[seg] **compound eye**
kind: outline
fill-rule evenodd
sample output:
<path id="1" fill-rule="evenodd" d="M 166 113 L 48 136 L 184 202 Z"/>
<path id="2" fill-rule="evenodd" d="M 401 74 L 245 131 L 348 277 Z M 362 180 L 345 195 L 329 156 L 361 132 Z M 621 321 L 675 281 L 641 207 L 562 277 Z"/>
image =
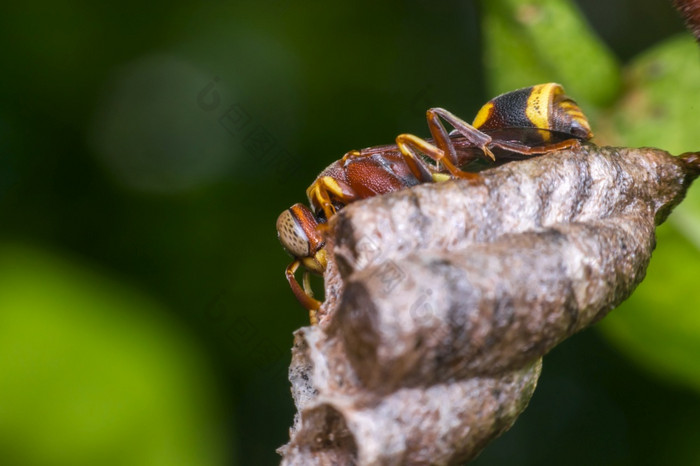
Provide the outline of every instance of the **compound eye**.
<path id="1" fill-rule="evenodd" d="M 311 246 L 310 241 L 306 233 L 293 214 L 291 209 L 287 209 L 281 213 L 277 220 L 276 225 L 279 239 L 283 247 L 291 254 L 295 257 L 301 258 L 310 256 Z"/>

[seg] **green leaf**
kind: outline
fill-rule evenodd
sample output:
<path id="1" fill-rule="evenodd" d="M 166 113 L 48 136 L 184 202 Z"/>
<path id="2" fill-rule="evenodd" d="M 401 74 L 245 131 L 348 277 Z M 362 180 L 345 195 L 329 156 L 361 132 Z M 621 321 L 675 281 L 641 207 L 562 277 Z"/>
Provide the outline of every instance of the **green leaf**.
<path id="1" fill-rule="evenodd" d="M 166 313 L 153 301 L 84 267 L 27 247 L 0 245 L 0 423 L 0 462 L 16 466 L 33 465 L 223 465 L 224 446 L 217 414 L 217 399 L 212 378 L 196 348 L 180 329 L 171 324 Z"/>
<path id="2" fill-rule="evenodd" d="M 691 386 L 700 391 L 700 289 L 697 277 L 700 270 L 700 250 L 671 225 L 666 224 L 657 229 L 657 247 L 645 280 L 625 303 L 613 312 L 599 326 L 615 345 L 641 366 L 665 379 Z"/>
<path id="3" fill-rule="evenodd" d="M 634 146 L 648 146 L 659 147 L 676 154 L 688 151 L 700 151 L 700 133 L 697 128 L 700 115 L 700 48 L 690 35 L 685 34 L 663 42 L 640 56 L 629 65 L 626 74 L 626 92 L 614 109 L 609 122 L 610 127 L 603 130 L 612 132 L 611 139 L 616 143 Z"/>
<path id="4" fill-rule="evenodd" d="M 689 385 L 700 391 L 700 289 L 697 285 L 700 272 L 700 187 L 696 184 L 664 225 L 657 229 L 657 247 L 648 270 L 647 277 L 630 299 L 603 321 L 601 327 L 611 341 L 643 367 L 669 380 Z M 700 48 L 690 36 L 685 35 L 666 41 L 643 54 L 630 64 L 627 75 L 627 90 L 619 105 L 613 110 L 601 134 L 610 141 L 620 145 L 661 147 L 673 153 L 700 150 L 700 132 L 697 125 L 700 120 Z"/>
<path id="5" fill-rule="evenodd" d="M 620 69 L 612 54 L 590 29 L 572 2 L 560 0 L 490 0 L 483 2 L 484 14 L 483 20 L 485 59 L 490 90 L 495 94 L 540 83 L 557 82 L 563 84 L 567 92 L 581 103 L 603 106 L 609 103 L 618 95 L 620 87 Z"/>
<path id="6" fill-rule="evenodd" d="M 570 95 L 580 102 L 593 121 L 598 143 L 658 147 L 677 153 L 700 150 L 700 48 L 688 34 L 669 40 L 650 50 L 631 63 L 626 71 L 625 93 L 621 97 L 621 76 L 619 67 L 609 51 L 591 31 L 571 1 L 556 0 L 489 0 L 484 3 L 484 46 L 488 81 L 494 94 L 537 83 L 554 81 L 562 83 Z M 700 187 L 695 187 L 658 232 L 658 248 L 655 252 L 646 279 L 630 299 L 603 321 L 601 328 L 618 347 L 645 368 L 666 378 L 700 389 L 700 287 L 695 286 L 700 269 Z M 604 115 L 600 109 L 617 99 L 615 106 Z"/>

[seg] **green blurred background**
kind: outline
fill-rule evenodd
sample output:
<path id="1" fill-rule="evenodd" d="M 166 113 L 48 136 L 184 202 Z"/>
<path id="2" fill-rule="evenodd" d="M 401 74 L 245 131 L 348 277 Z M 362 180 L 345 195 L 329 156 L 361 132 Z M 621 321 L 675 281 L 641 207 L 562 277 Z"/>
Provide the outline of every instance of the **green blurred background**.
<path id="1" fill-rule="evenodd" d="M 34 0 L 0 7 L 0 224 L 0 465 L 181 465 L 278 464 L 275 448 L 286 442 L 294 411 L 286 377 L 293 331 L 308 321 L 289 291 L 282 272 L 289 260 L 276 240 L 275 217 L 290 204 L 305 200 L 304 190 L 321 169 L 350 149 L 391 142 L 401 131 L 427 135 L 423 112 L 431 106 L 444 106 L 470 120 L 482 103 L 497 93 L 536 82 L 560 81 L 590 116 L 601 143 L 660 146 L 675 153 L 699 149 L 700 54 L 669 2 L 656 0 L 557 0 L 289 2 L 125 2 L 105 4 L 74 0 L 60 4 Z M 700 195 L 696 190 L 662 230 L 648 278 L 632 299 L 595 329 L 571 338 L 546 357 L 544 371 L 531 405 L 512 430 L 490 446 L 474 464 L 618 464 L 700 464 L 700 252 Z"/>

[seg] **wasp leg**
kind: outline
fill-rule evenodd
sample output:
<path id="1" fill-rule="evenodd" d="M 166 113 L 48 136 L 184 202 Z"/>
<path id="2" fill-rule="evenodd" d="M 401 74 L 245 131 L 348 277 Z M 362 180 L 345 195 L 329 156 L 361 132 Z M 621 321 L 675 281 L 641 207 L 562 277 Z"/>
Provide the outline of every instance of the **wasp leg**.
<path id="1" fill-rule="evenodd" d="M 525 155 L 538 155 L 565 149 L 570 149 L 580 147 L 580 140 L 573 138 L 562 141 L 534 147 L 525 145 L 512 141 L 503 141 L 493 140 L 492 145 L 509 151 Z"/>
<path id="2" fill-rule="evenodd" d="M 402 134 L 396 137 L 396 142 L 399 149 L 410 169 L 415 175 L 418 171 L 418 165 L 420 162 L 419 152 L 424 154 L 439 163 L 443 164 L 452 176 L 476 181 L 481 179 L 481 175 L 463 171 L 456 167 L 449 159 L 445 151 L 439 148 L 423 139 L 411 134 Z"/>
<path id="3" fill-rule="evenodd" d="M 317 312 L 320 307 L 321 302 L 313 298 L 308 277 L 308 271 L 305 271 L 303 280 L 304 284 L 304 289 L 300 286 L 295 277 L 295 274 L 300 264 L 300 260 L 295 260 L 287 267 L 285 272 L 287 280 L 294 295 L 301 305 L 309 311 L 310 324 L 315 325 L 318 323 L 317 318 Z"/>
<path id="4" fill-rule="evenodd" d="M 431 134 L 439 148 L 446 152 L 451 162 L 456 165 L 459 164 L 455 148 L 453 143 L 440 119 L 441 118 L 448 122 L 461 135 L 476 147 L 483 151 L 485 155 L 495 161 L 495 157 L 488 147 L 492 142 L 492 138 L 484 133 L 450 112 L 442 108 L 431 108 L 426 112 L 426 116 Z"/>
<path id="5" fill-rule="evenodd" d="M 318 208 L 322 209 L 327 219 L 329 219 L 336 213 L 336 209 L 331 199 L 335 199 L 345 204 L 351 202 L 356 199 L 356 193 L 347 184 L 337 180 L 330 176 L 323 176 L 315 181 L 307 190 L 307 196 L 311 205 L 314 209 Z"/>
<path id="6" fill-rule="evenodd" d="M 313 291 L 310 284 L 310 274 L 308 270 L 304 270 L 302 277 L 302 283 L 305 294 L 310 298 L 313 298 Z M 318 324 L 318 307 L 313 309 L 309 309 L 309 319 L 312 326 Z M 317 299 L 313 301 L 318 302 Z"/>

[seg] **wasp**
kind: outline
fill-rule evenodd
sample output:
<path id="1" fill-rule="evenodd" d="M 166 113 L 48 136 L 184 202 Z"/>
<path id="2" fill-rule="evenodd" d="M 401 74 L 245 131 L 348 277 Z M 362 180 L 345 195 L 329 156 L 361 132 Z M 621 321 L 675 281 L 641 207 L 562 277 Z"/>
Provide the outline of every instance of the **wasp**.
<path id="1" fill-rule="evenodd" d="M 482 180 L 479 173 L 462 169 L 467 165 L 480 157 L 495 163 L 547 153 L 576 146 L 593 136 L 586 116 L 575 102 L 565 94 L 561 84 L 547 83 L 516 90 L 497 96 L 482 106 L 471 125 L 443 108 L 430 108 L 426 114 L 431 139 L 423 139 L 411 134 L 400 134 L 393 145 L 377 146 L 349 152 L 323 170 L 306 191 L 310 207 L 298 203 L 281 213 L 277 220 L 277 231 L 282 247 L 295 258 L 286 269 L 286 277 L 297 300 L 309 311 L 311 324 L 316 324 L 320 301 L 314 299 L 309 280 L 309 272 L 323 275 L 327 262 L 323 225 L 340 209 L 351 202 L 411 187 L 421 183 L 434 182 L 458 178 L 476 182 Z M 299 265 L 304 265 L 303 286 L 295 279 Z M 443 121 L 455 129 L 448 133 Z"/>

